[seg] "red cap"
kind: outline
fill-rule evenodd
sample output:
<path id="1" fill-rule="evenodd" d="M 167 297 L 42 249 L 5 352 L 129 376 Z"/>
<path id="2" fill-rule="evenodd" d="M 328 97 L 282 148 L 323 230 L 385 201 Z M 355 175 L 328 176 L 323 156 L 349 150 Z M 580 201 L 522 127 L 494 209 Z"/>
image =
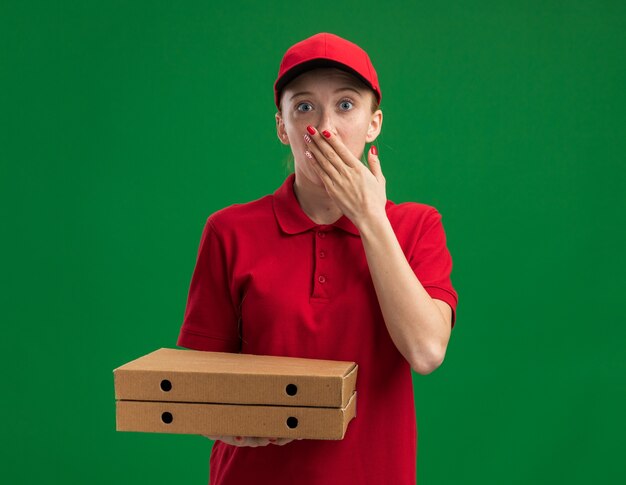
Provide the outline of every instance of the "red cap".
<path id="1" fill-rule="evenodd" d="M 295 44 L 286 51 L 280 64 L 278 76 L 274 84 L 275 102 L 278 109 L 280 94 L 285 85 L 299 75 L 306 71 L 320 67 L 336 67 L 355 75 L 373 89 L 380 104 L 382 96 L 376 72 L 367 53 L 357 45 L 334 34 L 323 32 L 314 35 Z"/>

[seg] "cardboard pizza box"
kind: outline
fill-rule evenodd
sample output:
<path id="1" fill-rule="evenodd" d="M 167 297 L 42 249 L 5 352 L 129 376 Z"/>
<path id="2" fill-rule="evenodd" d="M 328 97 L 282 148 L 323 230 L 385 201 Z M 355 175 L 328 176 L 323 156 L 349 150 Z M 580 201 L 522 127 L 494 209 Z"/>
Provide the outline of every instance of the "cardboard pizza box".
<path id="1" fill-rule="evenodd" d="M 345 408 L 340 408 L 219 404 L 118 400 L 116 404 L 117 431 L 129 431 L 213 435 L 340 440 L 344 438 L 349 423 L 356 415 L 356 390 Z"/>
<path id="2" fill-rule="evenodd" d="M 350 419 L 356 417 L 356 379 L 359 366 L 353 362 L 259 355 L 172 349 L 162 348 L 114 369 L 114 377 L 116 404 L 116 425 L 118 431 L 162 432 L 170 433 L 324 439 L 343 439 Z"/>
<path id="3" fill-rule="evenodd" d="M 115 397 L 119 400 L 165 401 L 216 403 L 251 404 L 327 407 L 345 407 L 355 390 L 358 367 L 354 362 L 233 353 L 211 352 L 162 348 L 114 369 Z"/>

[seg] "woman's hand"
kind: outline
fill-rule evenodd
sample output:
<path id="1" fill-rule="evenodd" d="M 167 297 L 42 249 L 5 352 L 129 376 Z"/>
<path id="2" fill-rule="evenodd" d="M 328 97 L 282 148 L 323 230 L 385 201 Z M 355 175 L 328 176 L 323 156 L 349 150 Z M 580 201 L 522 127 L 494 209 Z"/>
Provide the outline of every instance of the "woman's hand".
<path id="1" fill-rule="evenodd" d="M 308 148 L 305 155 L 323 182 L 327 192 L 344 214 L 358 227 L 372 217 L 386 217 L 385 206 L 387 201 L 385 183 L 377 153 L 374 147 L 368 152 L 368 159 L 369 169 L 357 158 L 350 152 L 337 133 L 325 131 L 320 133 L 313 127 L 309 126 L 303 136 Z"/>
<path id="2" fill-rule="evenodd" d="M 295 439 L 281 438 L 248 437 L 236 436 L 216 436 L 202 435 L 214 441 L 219 440 L 227 444 L 240 447 L 246 446 L 251 447 L 267 446 L 269 444 L 274 444 L 280 446 L 282 446 L 294 440 Z"/>

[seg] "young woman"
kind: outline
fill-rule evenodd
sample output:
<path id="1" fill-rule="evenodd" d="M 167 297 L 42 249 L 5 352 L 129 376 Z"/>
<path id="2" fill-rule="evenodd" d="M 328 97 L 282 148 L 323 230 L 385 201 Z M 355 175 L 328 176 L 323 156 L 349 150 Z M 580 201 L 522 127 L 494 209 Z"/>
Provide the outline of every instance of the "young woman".
<path id="1" fill-rule="evenodd" d="M 357 381 L 357 416 L 349 425 L 343 440 L 301 440 L 216 436 L 210 460 L 211 485 L 266 484 L 332 485 L 387 483 L 397 485 L 415 485 L 417 436 L 411 369 L 425 376 L 442 363 L 455 319 L 458 296 L 450 281 L 452 263 L 439 213 L 434 207 L 416 202 L 394 203 L 386 198 L 386 183 L 375 146 L 367 152 L 368 167 L 360 161 L 366 144 L 375 141 L 382 128 L 381 94 L 377 75 L 367 53 L 353 43 L 329 33 L 319 33 L 290 47 L 283 57 L 274 87 L 278 139 L 293 151 L 294 170 L 274 193 L 244 204 L 234 204 L 209 215 L 203 232 L 178 345 L 190 349 L 352 361 L 360 365 Z"/>

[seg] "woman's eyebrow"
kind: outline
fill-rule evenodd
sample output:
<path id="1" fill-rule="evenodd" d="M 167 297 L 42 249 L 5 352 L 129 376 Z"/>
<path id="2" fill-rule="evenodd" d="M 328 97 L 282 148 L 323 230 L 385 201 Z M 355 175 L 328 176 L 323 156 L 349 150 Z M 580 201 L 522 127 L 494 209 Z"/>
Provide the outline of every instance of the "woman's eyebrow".
<path id="1" fill-rule="evenodd" d="M 339 88 L 333 93 L 338 93 L 338 92 L 346 90 L 350 90 L 354 92 L 358 95 L 361 96 L 361 94 L 357 89 L 347 86 Z M 298 96 L 303 95 L 309 95 L 314 94 L 314 93 L 307 91 L 304 91 L 296 93 L 295 94 L 291 96 L 290 100 L 292 100 Z"/>

